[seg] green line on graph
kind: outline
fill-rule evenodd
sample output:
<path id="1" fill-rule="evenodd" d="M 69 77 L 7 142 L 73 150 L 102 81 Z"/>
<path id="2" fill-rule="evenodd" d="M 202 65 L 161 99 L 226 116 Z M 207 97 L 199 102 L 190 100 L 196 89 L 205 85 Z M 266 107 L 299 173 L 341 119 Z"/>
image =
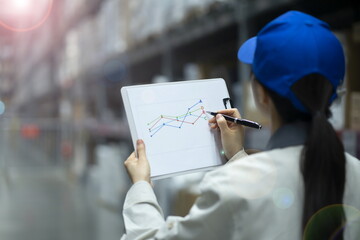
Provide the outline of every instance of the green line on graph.
<path id="1" fill-rule="evenodd" d="M 188 124 L 193 125 L 200 119 L 208 120 L 204 106 L 202 106 L 194 110 L 191 110 L 194 108 L 199 105 L 203 103 L 201 99 L 199 101 L 187 109 L 186 113 L 184 114 L 179 115 L 175 116 L 165 115 L 161 115 L 150 122 L 146 125 L 151 127 L 148 129 L 151 134 L 150 136 L 152 137 L 164 127 L 169 127 L 181 129 L 183 125 L 184 124 Z M 196 118 L 196 119 L 192 121 L 190 120 L 186 121 L 188 117 Z M 197 112 L 199 113 L 197 114 L 193 114 Z"/>

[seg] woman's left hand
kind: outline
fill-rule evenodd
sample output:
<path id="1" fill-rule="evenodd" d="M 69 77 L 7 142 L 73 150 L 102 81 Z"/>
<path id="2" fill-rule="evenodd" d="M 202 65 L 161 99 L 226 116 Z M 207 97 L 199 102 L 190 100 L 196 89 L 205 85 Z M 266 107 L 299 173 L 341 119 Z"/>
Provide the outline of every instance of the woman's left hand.
<path id="1" fill-rule="evenodd" d="M 137 140 L 137 155 L 136 157 L 135 152 L 132 153 L 124 163 L 126 169 L 133 183 L 135 183 L 139 181 L 146 181 L 150 183 L 151 183 L 150 178 L 150 166 L 146 156 L 146 152 L 145 145 L 143 141 L 144 140 Z"/>

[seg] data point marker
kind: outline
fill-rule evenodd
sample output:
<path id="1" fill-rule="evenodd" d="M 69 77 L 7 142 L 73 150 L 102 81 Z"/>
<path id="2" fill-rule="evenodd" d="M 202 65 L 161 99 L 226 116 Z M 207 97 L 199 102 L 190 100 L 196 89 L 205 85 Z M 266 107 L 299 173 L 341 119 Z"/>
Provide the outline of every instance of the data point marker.
<path id="1" fill-rule="evenodd" d="M 168 128 L 175 128 L 182 129 L 183 124 L 194 125 L 200 118 L 205 120 L 209 119 L 208 118 L 206 114 L 204 106 L 199 105 L 204 102 L 200 98 L 200 100 L 190 107 L 187 108 L 187 112 L 183 114 L 177 116 L 173 116 L 161 115 L 155 119 L 151 122 L 147 123 L 148 129 L 151 134 L 150 137 L 154 137 L 159 131 L 166 126 Z M 187 119 L 190 115 L 193 119 L 194 117 L 197 119 L 192 122 Z M 173 125 L 172 122 L 179 122 L 179 124 Z"/>

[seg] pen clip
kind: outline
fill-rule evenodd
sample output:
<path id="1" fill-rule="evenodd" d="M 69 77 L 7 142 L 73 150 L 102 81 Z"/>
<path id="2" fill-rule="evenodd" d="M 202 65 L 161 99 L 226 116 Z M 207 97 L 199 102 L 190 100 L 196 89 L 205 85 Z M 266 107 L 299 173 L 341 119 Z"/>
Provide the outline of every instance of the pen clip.
<path id="1" fill-rule="evenodd" d="M 223 102 L 225 109 L 232 108 L 233 104 L 233 103 L 231 99 L 232 98 L 225 98 L 224 97 Z"/>

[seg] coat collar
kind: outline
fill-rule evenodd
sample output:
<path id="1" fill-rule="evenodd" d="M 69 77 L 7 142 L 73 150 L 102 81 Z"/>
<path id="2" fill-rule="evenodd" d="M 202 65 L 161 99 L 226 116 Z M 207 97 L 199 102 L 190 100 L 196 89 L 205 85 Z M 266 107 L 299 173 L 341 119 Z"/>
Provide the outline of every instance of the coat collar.
<path id="1" fill-rule="evenodd" d="M 310 126 L 310 122 L 296 122 L 284 125 L 277 130 L 271 137 L 267 145 L 266 150 L 270 150 L 278 148 L 283 148 L 291 146 L 303 145 L 305 142 L 308 134 L 308 130 Z"/>

